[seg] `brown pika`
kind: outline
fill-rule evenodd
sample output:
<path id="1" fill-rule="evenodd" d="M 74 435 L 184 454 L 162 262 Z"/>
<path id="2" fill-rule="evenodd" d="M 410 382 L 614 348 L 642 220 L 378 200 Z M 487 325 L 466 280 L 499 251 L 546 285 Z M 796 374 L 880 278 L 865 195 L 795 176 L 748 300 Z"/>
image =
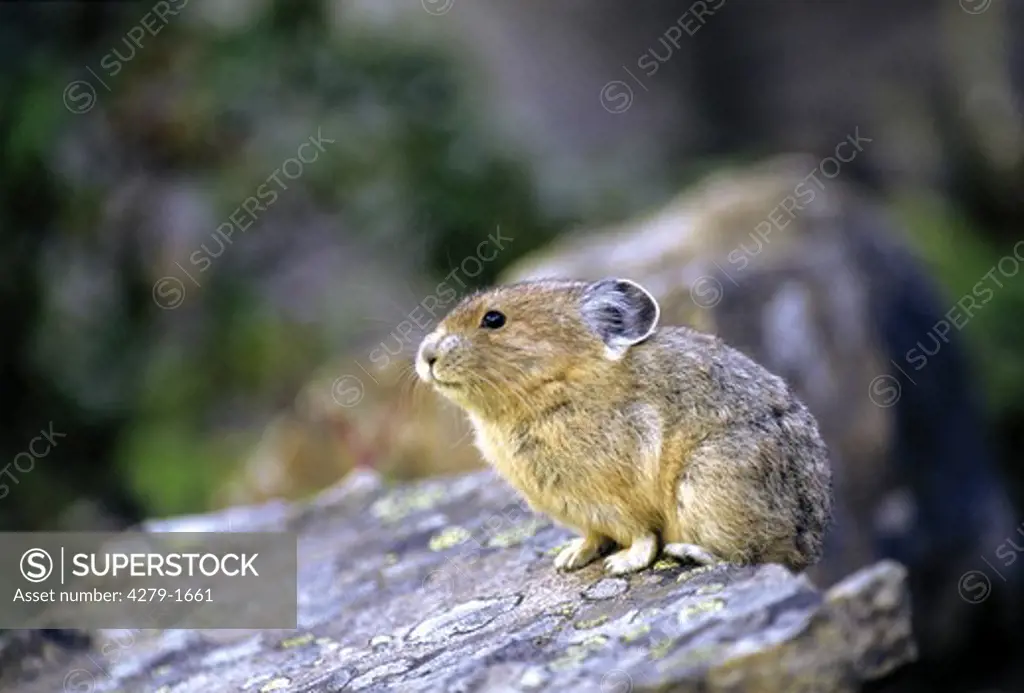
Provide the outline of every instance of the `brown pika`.
<path id="1" fill-rule="evenodd" d="M 777 562 L 799 571 L 819 560 L 832 507 L 831 468 L 815 419 L 782 380 L 717 338 L 685 327 L 658 327 L 660 308 L 647 289 L 628 279 L 611 278 L 593 282 L 546 279 L 496 287 L 464 298 L 422 342 L 415 361 L 419 377 L 468 412 L 482 456 L 536 509 L 582 535 L 556 557 L 556 567 L 575 570 L 597 559 L 613 541 L 622 549 L 605 559 L 608 572 L 620 575 L 649 567 L 660 553 L 702 564 Z"/>

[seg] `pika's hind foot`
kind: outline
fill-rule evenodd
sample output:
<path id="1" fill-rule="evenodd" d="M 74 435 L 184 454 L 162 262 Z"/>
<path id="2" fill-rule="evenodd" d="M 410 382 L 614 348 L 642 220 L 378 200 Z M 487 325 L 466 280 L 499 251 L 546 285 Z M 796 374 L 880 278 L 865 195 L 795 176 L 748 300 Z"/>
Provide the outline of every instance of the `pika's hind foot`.
<path id="1" fill-rule="evenodd" d="M 649 535 L 634 540 L 628 549 L 622 550 L 606 558 L 604 564 L 606 571 L 613 575 L 622 575 L 642 570 L 653 564 L 657 556 L 658 543 L 656 535 Z"/>
<path id="2" fill-rule="evenodd" d="M 559 553 L 554 562 L 556 569 L 570 571 L 584 567 L 598 558 L 606 543 L 603 537 L 592 535 L 587 536 L 573 540 L 568 546 Z"/>
<path id="3" fill-rule="evenodd" d="M 664 554 L 682 561 L 688 561 L 707 566 L 714 565 L 725 561 L 707 550 L 695 544 L 681 543 L 668 543 L 663 546 L 662 550 Z"/>

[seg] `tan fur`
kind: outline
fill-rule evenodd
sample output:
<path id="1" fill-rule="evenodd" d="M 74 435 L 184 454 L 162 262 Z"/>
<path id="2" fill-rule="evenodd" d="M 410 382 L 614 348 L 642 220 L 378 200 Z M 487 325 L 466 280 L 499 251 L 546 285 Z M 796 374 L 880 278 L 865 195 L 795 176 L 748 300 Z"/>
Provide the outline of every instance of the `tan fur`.
<path id="1" fill-rule="evenodd" d="M 606 567 L 615 574 L 642 569 L 655 559 L 657 543 L 697 545 L 715 558 L 738 562 L 779 562 L 799 571 L 818 559 L 831 509 L 830 466 L 815 421 L 782 380 L 716 338 L 684 327 L 656 327 L 658 312 L 654 299 L 641 287 L 620 279 L 597 283 L 545 280 L 500 287 L 464 299 L 423 342 L 417 362 L 419 376 L 469 413 L 481 454 L 539 511 L 578 531 L 584 537 L 556 561 L 561 567 L 578 568 L 596 557 L 598 547 L 610 540 L 627 549 L 606 560 Z M 498 330 L 481 327 L 482 316 L 493 309 L 504 313 L 508 322 Z M 605 321 L 608 309 L 627 313 Z"/>
<path id="2" fill-rule="evenodd" d="M 832 459 L 841 528 L 841 546 L 811 571 L 815 579 L 826 585 L 879 558 L 876 525 L 880 501 L 903 483 L 890 459 L 894 438 L 893 409 L 879 407 L 866 394 L 872 379 L 891 370 L 871 315 L 889 302 L 894 260 L 882 264 L 865 258 L 894 255 L 891 248 L 901 248 L 902 239 L 890 223 L 858 221 L 858 212 L 875 209 L 875 202 L 862 199 L 837 178 L 820 187 L 807 178 L 819 161 L 804 154 L 774 156 L 754 165 L 725 168 L 698 181 L 651 214 L 616 225 L 567 236 L 511 265 L 499 278 L 503 284 L 562 275 L 590 281 L 616 273 L 640 280 L 661 304 L 664 324 L 679 324 L 717 335 L 786 380 L 815 416 Z M 720 291 L 720 300 L 700 303 L 692 292 L 710 287 Z M 878 247 L 878 252 L 863 253 L 864 246 Z"/>
<path id="3" fill-rule="evenodd" d="M 877 230 L 851 224 L 849 210 L 860 204 L 838 180 L 830 180 L 824 190 L 803 181 L 818 162 L 811 157 L 791 155 L 773 158 L 756 165 L 723 170 L 698 182 L 656 212 L 614 227 L 568 236 L 518 261 L 500 277 L 506 283 L 551 276 L 572 276 L 587 280 L 617 274 L 638 278 L 661 304 L 663 324 L 681 324 L 718 335 L 786 380 L 815 416 L 831 452 L 839 505 L 846 511 L 842 548 L 814 568 L 825 585 L 878 557 L 874 541 L 876 504 L 898 485 L 887 459 L 892 437 L 891 409 L 876 407 L 866 395 L 867 385 L 887 365 L 870 326 L 867 292 L 880 268 L 864 266 L 850 247 L 872 239 Z M 353 364 L 367 362 L 365 350 L 328 365 L 303 399 L 323 403 L 287 417 L 287 429 L 296 435 L 268 439 L 268 444 L 302 435 L 306 443 L 256 455 L 244 471 L 235 503 L 315 489 L 326 467 L 340 475 L 361 459 L 399 479 L 465 470 L 480 466 L 480 455 L 450 402 L 411 389 L 403 377 L 412 367 L 411 358 L 397 358 L 371 379 Z M 801 196 L 809 184 L 814 198 L 758 246 L 752 234 L 787 197 Z M 367 388 L 365 398 L 355 407 L 340 407 L 330 396 L 331 381 L 349 372 L 360 377 Z M 725 293 L 722 302 L 709 308 L 698 305 L 690 294 L 695 282 L 707 275 L 717 279 Z M 729 261 L 729 253 L 741 250 L 749 266 L 739 267 Z M 273 460 L 283 468 L 271 475 L 265 468 Z"/>

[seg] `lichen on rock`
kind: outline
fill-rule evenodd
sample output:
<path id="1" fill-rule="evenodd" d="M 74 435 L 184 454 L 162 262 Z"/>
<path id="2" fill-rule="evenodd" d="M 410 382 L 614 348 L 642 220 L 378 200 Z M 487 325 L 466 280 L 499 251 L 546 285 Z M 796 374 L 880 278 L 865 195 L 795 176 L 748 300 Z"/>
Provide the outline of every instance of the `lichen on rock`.
<path id="1" fill-rule="evenodd" d="M 824 594 L 807 579 L 776 565 L 692 567 L 667 559 L 655 569 L 627 577 L 606 577 L 599 562 L 572 574 L 555 571 L 549 551 L 569 540 L 571 534 L 542 518 L 507 514 L 520 501 L 490 470 L 391 489 L 361 476 L 264 518 L 256 507 L 246 516 L 256 527 L 299 532 L 299 629 L 289 632 L 153 632 L 122 653 L 117 667 L 99 668 L 104 633 L 97 634 L 93 652 L 65 653 L 44 663 L 3 669 L 0 688 L 28 692 L 60 690 L 67 671 L 90 670 L 93 693 L 166 690 L 170 693 L 199 693 L 226 690 L 304 692 L 331 690 L 472 691 L 692 690 L 721 691 L 810 690 L 846 691 L 860 682 L 884 676 L 915 657 L 904 568 L 886 561 L 857 572 Z M 227 514 L 215 514 L 153 523 L 165 531 L 180 525 L 204 532 L 228 528 Z M 235 532 L 241 529 L 237 513 L 229 519 Z M 511 533 L 516 541 L 493 540 Z"/>

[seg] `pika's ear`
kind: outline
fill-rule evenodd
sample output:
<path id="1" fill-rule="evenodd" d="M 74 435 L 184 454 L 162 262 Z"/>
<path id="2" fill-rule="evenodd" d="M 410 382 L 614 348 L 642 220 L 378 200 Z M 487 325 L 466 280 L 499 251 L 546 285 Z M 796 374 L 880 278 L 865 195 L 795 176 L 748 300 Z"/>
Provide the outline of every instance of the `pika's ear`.
<path id="1" fill-rule="evenodd" d="M 645 340 L 655 331 L 660 315 L 660 307 L 652 295 L 637 283 L 627 279 L 608 278 L 592 283 L 585 289 L 582 302 L 582 314 L 584 322 L 599 336 L 607 347 L 606 352 L 610 359 L 616 360 L 622 357 L 630 347 Z"/>

